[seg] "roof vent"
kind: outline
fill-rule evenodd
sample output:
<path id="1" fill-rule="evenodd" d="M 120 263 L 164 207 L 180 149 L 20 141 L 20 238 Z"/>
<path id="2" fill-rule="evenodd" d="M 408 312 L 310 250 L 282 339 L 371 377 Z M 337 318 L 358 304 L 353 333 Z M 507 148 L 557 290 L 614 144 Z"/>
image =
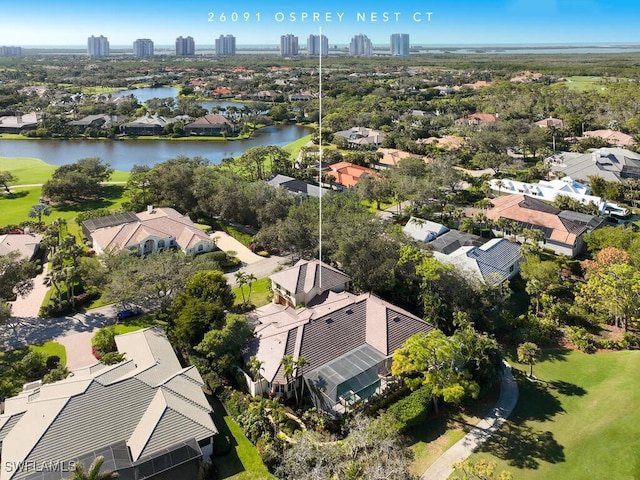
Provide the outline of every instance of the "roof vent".
<path id="1" fill-rule="evenodd" d="M 327 324 L 330 324 L 334 322 L 333 319 L 329 318 L 325 320 Z"/>

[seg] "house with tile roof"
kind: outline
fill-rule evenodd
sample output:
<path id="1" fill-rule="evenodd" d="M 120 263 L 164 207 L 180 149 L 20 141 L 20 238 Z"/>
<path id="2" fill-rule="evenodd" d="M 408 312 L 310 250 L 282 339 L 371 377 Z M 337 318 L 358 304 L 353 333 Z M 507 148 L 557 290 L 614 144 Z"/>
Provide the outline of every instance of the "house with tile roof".
<path id="1" fill-rule="evenodd" d="M 336 179 L 331 183 L 340 189 L 345 190 L 355 187 L 362 177 L 367 176 L 376 176 L 375 170 L 347 162 L 339 162 L 328 166 L 328 170 L 325 174 Z"/>
<path id="2" fill-rule="evenodd" d="M 328 290 L 321 293 L 319 299 L 312 301 L 304 308 L 295 308 L 289 305 L 272 303 L 257 309 L 249 314 L 249 320 L 254 326 L 254 337 L 245 353 L 245 361 L 254 356 L 263 364 L 260 380 L 256 381 L 246 376 L 250 390 L 255 394 L 290 395 L 300 382 L 304 382 L 305 386 L 317 408 L 332 415 L 339 415 L 348 411 L 354 403 L 383 392 L 392 380 L 389 374 L 393 354 L 411 335 L 431 332 L 435 328 L 414 315 L 371 294 L 356 295 L 345 291 L 338 293 Z M 285 378 L 281 359 L 289 354 L 295 362 L 302 357 L 306 362 L 304 368 L 295 368 L 294 378 Z"/>
<path id="3" fill-rule="evenodd" d="M 379 147 L 386 135 L 381 131 L 366 127 L 353 127 L 347 130 L 335 132 L 333 136 L 344 137 L 347 141 L 348 148 L 352 148 L 356 149 L 363 148 L 369 148 L 374 149 Z"/>
<path id="4" fill-rule="evenodd" d="M 20 257 L 29 260 L 33 260 L 39 250 L 42 238 L 40 235 L 31 233 L 11 233 L 0 235 L 0 256 L 5 255 L 16 250 L 19 253 Z"/>
<path id="5" fill-rule="evenodd" d="M 85 221 L 82 226 L 84 235 L 91 241 L 92 247 L 97 254 L 125 249 L 135 252 L 140 256 L 170 248 L 178 248 L 187 254 L 198 254 L 212 251 L 216 248 L 210 237 L 193 223 L 187 215 L 182 215 L 172 208 L 156 208 L 149 206 L 146 211 L 138 213 L 130 212 L 92 219 Z"/>
<path id="6" fill-rule="evenodd" d="M 479 126 L 487 124 L 491 124 L 498 121 L 498 115 L 494 114 L 480 113 L 475 113 L 456 119 L 454 124 L 466 124 L 475 126 Z"/>
<path id="7" fill-rule="evenodd" d="M 327 189 L 309 183 L 292 177 L 280 174 L 274 174 L 264 181 L 275 188 L 280 187 L 293 194 L 298 195 L 304 198 L 309 197 L 318 197 L 327 192 Z"/>
<path id="8" fill-rule="evenodd" d="M 432 251 L 434 258 L 442 263 L 453 265 L 458 271 L 463 273 L 468 278 L 494 286 L 499 286 L 516 275 L 519 271 L 519 266 L 522 258 L 520 245 L 503 238 L 494 238 L 478 246 L 462 246 L 449 253 L 442 253 L 436 250 Z"/>
<path id="9" fill-rule="evenodd" d="M 147 115 L 139 117 L 131 122 L 120 125 L 120 132 L 126 135 L 159 135 L 163 133 L 166 126 L 172 123 L 174 123 L 180 120 L 179 118 L 168 118 L 157 115 L 151 115 L 147 114 Z"/>
<path id="10" fill-rule="evenodd" d="M 58 480 L 68 477 L 73 463 L 82 462 L 87 468 L 96 457 L 104 456 L 103 471 L 116 471 L 122 480 L 185 478 L 196 478 L 201 458 L 212 453 L 213 437 L 219 433 L 211 417 L 212 410 L 202 388 L 204 383 L 195 366 L 182 367 L 172 347 L 161 328 L 152 327 L 114 337 L 118 351 L 125 354 L 125 362 L 107 366 L 98 362 L 92 366 L 75 371 L 65 379 L 49 384 L 34 382 L 26 385 L 22 392 L 6 400 L 0 420 L 0 459 L 3 467 L 0 472 L 0 480 Z"/>
<path id="11" fill-rule="evenodd" d="M 548 202 L 553 202 L 560 197 L 564 196 L 570 198 L 579 202 L 583 205 L 593 205 L 601 215 L 608 215 L 612 214 L 621 216 L 625 216 L 630 213 L 627 208 L 605 200 L 601 197 L 592 195 L 589 185 L 580 183 L 568 176 L 548 181 L 542 180 L 536 183 L 532 183 L 522 182 L 505 178 L 503 179 L 493 179 L 489 181 L 491 189 L 500 193 L 522 193 L 539 198 Z"/>
<path id="12" fill-rule="evenodd" d="M 273 303 L 287 305 L 295 308 L 309 304 L 317 297 L 325 292 L 332 291 L 337 293 L 348 290 L 351 281 L 350 277 L 339 270 L 317 260 L 300 260 L 292 267 L 273 274 L 269 277 L 272 283 Z"/>
<path id="13" fill-rule="evenodd" d="M 574 257 L 580 253 L 584 245 L 583 235 L 592 231 L 602 226 L 604 222 L 601 218 L 594 216 L 566 210 L 560 210 L 543 201 L 527 195 L 516 194 L 499 197 L 491 200 L 491 208 L 483 211 L 487 218 L 494 221 L 500 218 L 506 219 L 516 223 L 521 229 L 536 229 L 543 232 L 544 238 L 540 243 L 541 248 L 548 248 L 559 254 Z M 515 235 L 515 240 L 523 242 L 526 240 Z"/>
<path id="14" fill-rule="evenodd" d="M 622 132 L 617 131 L 609 129 L 600 129 L 602 130 L 586 131 L 583 134 L 583 138 L 600 138 L 604 140 L 614 147 L 625 147 L 630 146 L 635 144 L 635 139 L 631 136 Z"/>
<path id="15" fill-rule="evenodd" d="M 558 152 L 545 159 L 545 163 L 549 164 L 552 172 L 559 172 L 564 176 L 568 176 L 588 184 L 589 176 L 598 176 L 607 181 L 614 181 L 619 182 L 627 178 L 640 179 L 640 154 L 627 149 L 611 147 L 603 147 L 587 153 L 565 152 Z"/>
<path id="16" fill-rule="evenodd" d="M 411 217 L 407 222 L 403 228 L 403 232 L 415 240 L 423 242 L 430 242 L 450 230 L 447 227 L 438 223 L 416 217 Z"/>
<path id="17" fill-rule="evenodd" d="M 239 128 L 236 124 L 223 115 L 217 114 L 210 114 L 185 125 L 185 131 L 187 135 L 224 135 L 237 132 Z"/>
<path id="18" fill-rule="evenodd" d="M 553 127 L 554 128 L 562 129 L 566 127 L 564 120 L 552 117 L 548 117 L 538 121 L 534 122 L 534 125 L 543 128 Z"/>
<path id="19" fill-rule="evenodd" d="M 392 148 L 379 148 L 377 151 L 380 156 L 379 160 L 377 165 L 374 165 L 375 168 L 383 169 L 387 169 L 396 168 L 403 159 L 408 158 L 415 158 L 420 159 L 421 157 L 412 153 Z"/>

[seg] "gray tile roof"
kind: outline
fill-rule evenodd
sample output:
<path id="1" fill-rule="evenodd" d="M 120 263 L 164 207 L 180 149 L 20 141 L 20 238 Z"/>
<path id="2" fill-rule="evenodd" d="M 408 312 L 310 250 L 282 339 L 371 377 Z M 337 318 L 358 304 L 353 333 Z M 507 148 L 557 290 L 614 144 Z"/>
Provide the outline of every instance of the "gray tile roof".
<path id="1" fill-rule="evenodd" d="M 514 266 L 520 261 L 522 257 L 519 245 L 504 239 L 500 239 L 490 244 L 486 244 L 487 248 L 482 247 L 478 248 L 474 248 L 467 253 L 468 257 L 476 261 L 483 278 L 487 283 L 497 285 L 512 276 Z"/>
<path id="2" fill-rule="evenodd" d="M 164 333 L 159 328 L 151 328 L 115 337 L 118 347 L 126 346 L 128 361 L 92 373 L 88 370 L 58 382 L 41 386 L 37 392 L 25 392 L 7 401 L 8 413 L 0 417 L 0 424 L 7 428 L 12 425 L 11 430 L 5 434 L 5 428 L 0 428 L 0 432 L 7 442 L 2 451 L 2 461 L 26 461 L 33 465 L 42 465 L 53 460 L 72 461 L 91 452 L 106 449 L 121 442 L 126 442 L 133 457 L 127 460 L 134 463 L 145 456 L 156 455 L 179 442 L 208 439 L 218 432 L 210 416 L 211 409 L 203 393 L 201 379 L 193 367 L 182 369 Z M 0 479 L 23 479 L 29 475 L 27 471 L 13 473 L 2 470 Z M 25 429 L 31 432 L 24 436 Z"/>

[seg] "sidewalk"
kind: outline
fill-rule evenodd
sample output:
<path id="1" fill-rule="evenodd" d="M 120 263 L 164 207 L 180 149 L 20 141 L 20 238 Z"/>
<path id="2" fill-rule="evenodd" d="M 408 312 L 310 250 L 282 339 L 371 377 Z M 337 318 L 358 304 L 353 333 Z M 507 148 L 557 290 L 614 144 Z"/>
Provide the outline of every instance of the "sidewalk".
<path id="1" fill-rule="evenodd" d="M 493 410 L 475 426 L 473 430 L 446 451 L 421 475 L 420 480 L 446 480 L 454 471 L 453 465 L 463 461 L 467 458 L 503 424 L 511 413 L 517 403 L 519 394 L 518 386 L 513 376 L 511 367 L 505 360 L 500 396 Z"/>

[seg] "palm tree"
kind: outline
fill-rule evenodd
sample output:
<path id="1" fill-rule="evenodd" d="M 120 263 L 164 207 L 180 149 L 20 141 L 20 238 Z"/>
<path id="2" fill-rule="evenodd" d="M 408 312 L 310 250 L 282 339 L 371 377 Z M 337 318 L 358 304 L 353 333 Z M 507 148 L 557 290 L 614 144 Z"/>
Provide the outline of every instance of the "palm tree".
<path id="1" fill-rule="evenodd" d="M 304 367 L 309 364 L 304 357 L 300 356 L 294 363 L 296 369 L 296 373 L 298 377 L 303 377 Z M 302 400 L 304 392 L 304 384 L 305 386 L 304 378 L 301 378 L 301 388 L 300 395 L 298 401 Z"/>
<path id="2" fill-rule="evenodd" d="M 105 480 L 118 478 L 119 474 L 116 472 L 99 472 L 105 460 L 104 456 L 97 456 L 90 466 L 88 472 L 85 472 L 85 468 L 83 464 L 79 462 L 75 463 L 72 468 L 72 475 L 69 480 Z"/>
<path id="3" fill-rule="evenodd" d="M 533 365 L 537 360 L 539 356 L 540 352 L 539 348 L 535 343 L 531 342 L 526 342 L 518 346 L 517 352 L 518 360 L 523 363 L 528 363 L 530 367 L 529 377 L 532 377 L 533 375 L 532 371 Z"/>
<path id="4" fill-rule="evenodd" d="M 243 301 L 243 307 L 247 305 L 247 301 L 245 297 L 244 290 L 244 286 L 248 281 L 247 276 L 244 272 L 239 271 L 235 273 L 236 284 L 240 287 L 240 288 Z"/>
<path id="5" fill-rule="evenodd" d="M 43 203 L 39 203 L 32 206 L 28 213 L 28 217 L 33 218 L 38 218 L 38 224 L 41 225 L 42 223 L 42 215 L 49 216 L 51 213 L 51 209 L 47 204 Z"/>
<path id="6" fill-rule="evenodd" d="M 247 305 L 250 305 L 250 299 L 252 291 L 252 284 L 256 279 L 255 275 L 252 273 L 248 273 L 250 274 L 245 274 L 246 283 L 248 284 Z"/>
<path id="7" fill-rule="evenodd" d="M 254 382 L 258 381 L 260 376 L 260 372 L 263 368 L 264 362 L 259 360 L 256 356 L 252 356 L 247 363 L 247 366 Z"/>
<path id="8" fill-rule="evenodd" d="M 284 369 L 283 374 L 287 382 L 287 383 L 291 383 L 294 379 L 295 362 L 294 361 L 292 355 L 285 355 L 280 362 Z M 296 403 L 298 403 L 298 396 L 297 389 L 294 383 L 293 387 L 294 393 L 296 397 Z"/>

